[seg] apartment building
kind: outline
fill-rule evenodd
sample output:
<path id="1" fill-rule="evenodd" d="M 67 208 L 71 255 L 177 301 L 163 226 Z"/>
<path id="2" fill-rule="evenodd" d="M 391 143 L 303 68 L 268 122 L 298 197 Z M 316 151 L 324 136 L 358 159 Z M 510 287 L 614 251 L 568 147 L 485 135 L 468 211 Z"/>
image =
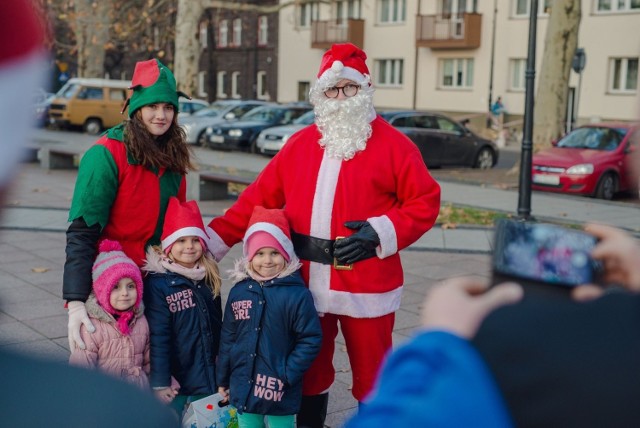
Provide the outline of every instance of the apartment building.
<path id="1" fill-rule="evenodd" d="M 365 49 L 376 90 L 375 103 L 378 108 L 440 110 L 456 116 L 480 116 L 489 110 L 490 101 L 501 96 L 511 120 L 523 116 L 525 99 L 525 69 L 528 48 L 530 0 L 339 0 L 321 4 L 303 3 L 281 9 L 279 16 L 277 97 L 279 101 L 306 100 L 309 86 L 315 79 L 323 52 L 333 43 L 351 42 Z M 572 110 L 578 117 L 577 123 L 605 120 L 633 121 L 638 118 L 638 60 L 640 56 L 640 0 L 581 0 L 582 14 L 578 46 L 585 51 L 586 64 L 582 73 L 571 72 L 569 118 Z M 541 69 L 548 18 L 548 8 L 553 0 L 539 0 L 537 17 L 536 68 Z"/>

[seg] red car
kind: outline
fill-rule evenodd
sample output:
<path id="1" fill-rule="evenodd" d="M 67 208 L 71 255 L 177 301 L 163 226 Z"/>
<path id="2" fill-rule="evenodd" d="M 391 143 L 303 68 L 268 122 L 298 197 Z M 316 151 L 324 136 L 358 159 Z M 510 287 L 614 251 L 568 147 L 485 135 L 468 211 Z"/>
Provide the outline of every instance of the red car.
<path id="1" fill-rule="evenodd" d="M 532 189 L 544 191 L 584 195 L 610 200 L 617 192 L 634 190 L 638 188 L 637 176 L 633 174 L 634 160 L 631 154 L 638 150 L 640 131 L 639 124 L 619 123 L 601 123 L 587 125 L 573 130 L 550 148 L 542 150 L 532 156 Z"/>

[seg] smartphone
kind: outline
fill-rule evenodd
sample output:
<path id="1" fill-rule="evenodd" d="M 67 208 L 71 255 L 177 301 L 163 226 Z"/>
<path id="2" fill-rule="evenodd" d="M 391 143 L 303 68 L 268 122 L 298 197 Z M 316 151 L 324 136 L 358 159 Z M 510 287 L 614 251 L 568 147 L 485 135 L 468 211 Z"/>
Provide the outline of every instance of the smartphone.
<path id="1" fill-rule="evenodd" d="M 494 282 L 498 281 L 523 279 L 532 282 L 557 285 L 570 288 L 582 284 L 590 283 L 597 284 L 602 270 L 602 264 L 591 257 L 591 251 L 597 243 L 597 238 L 585 232 L 553 224 L 501 219 L 496 225 L 493 259 L 493 268 Z"/>

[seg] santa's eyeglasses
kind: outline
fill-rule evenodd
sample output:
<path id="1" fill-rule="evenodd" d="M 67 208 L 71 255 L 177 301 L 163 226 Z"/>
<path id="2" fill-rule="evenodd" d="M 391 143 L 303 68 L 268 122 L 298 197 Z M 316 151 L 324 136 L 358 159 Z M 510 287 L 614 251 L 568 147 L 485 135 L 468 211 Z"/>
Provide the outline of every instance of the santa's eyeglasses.
<path id="1" fill-rule="evenodd" d="M 337 98 L 341 90 L 345 97 L 351 97 L 355 96 L 358 92 L 361 86 L 352 84 L 348 84 L 341 87 L 332 87 L 327 89 L 324 93 L 326 97 L 331 98 Z"/>

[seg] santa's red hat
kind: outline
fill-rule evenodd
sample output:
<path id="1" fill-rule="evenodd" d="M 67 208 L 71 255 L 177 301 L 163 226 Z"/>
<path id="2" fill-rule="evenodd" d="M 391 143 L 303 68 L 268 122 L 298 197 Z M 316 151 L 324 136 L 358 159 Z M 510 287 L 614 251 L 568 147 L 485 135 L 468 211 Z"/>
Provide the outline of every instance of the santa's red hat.
<path id="1" fill-rule="evenodd" d="M 370 74 L 365 61 L 367 57 L 364 51 L 349 42 L 342 44 L 335 44 L 328 50 L 324 53 L 318 74 L 318 79 L 323 79 L 330 76 L 334 79 L 348 79 L 360 83 L 364 81 Z"/>
<path id="2" fill-rule="evenodd" d="M 171 247 L 178 239 L 188 236 L 195 236 L 199 237 L 204 249 L 206 249 L 206 242 L 210 239 L 205 231 L 204 225 L 200 211 L 196 202 L 192 201 L 181 202 L 177 197 L 171 197 L 169 201 L 166 213 L 161 241 L 163 251 L 169 252 Z"/>
<path id="3" fill-rule="evenodd" d="M 261 206 L 255 206 L 248 227 L 244 237 L 243 255 L 250 261 L 259 249 L 267 247 L 276 248 L 282 255 L 289 262 L 294 254 L 293 243 L 292 245 L 289 223 L 282 209 L 267 209 Z"/>
<path id="4" fill-rule="evenodd" d="M 19 164 L 19 158 L 23 153 L 24 145 L 28 138 L 29 127 L 33 120 L 32 91 L 44 84 L 47 66 L 43 43 L 44 37 L 44 28 L 35 11 L 36 5 L 27 0 L 1 0 L 0 5 L 0 128 L 2 132 L 2 155 L 0 159 L 0 188 L 4 186 L 12 177 Z"/>

